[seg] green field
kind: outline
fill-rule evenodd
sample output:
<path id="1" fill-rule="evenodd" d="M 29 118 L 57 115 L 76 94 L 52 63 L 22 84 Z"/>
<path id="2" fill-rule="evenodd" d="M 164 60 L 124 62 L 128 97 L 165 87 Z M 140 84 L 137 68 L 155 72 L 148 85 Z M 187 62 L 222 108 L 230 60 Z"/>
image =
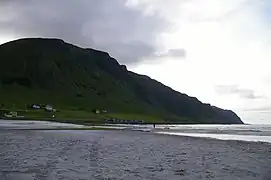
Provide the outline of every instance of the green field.
<path id="1" fill-rule="evenodd" d="M 55 112 L 47 112 L 43 110 L 27 110 L 17 109 L 19 110 L 13 109 L 3 109 L 1 110 L 0 111 L 0 116 L 4 118 L 5 119 L 12 119 L 33 120 L 43 120 L 61 122 L 65 122 L 79 124 L 103 124 L 107 121 L 104 121 L 109 118 L 113 118 L 121 120 L 143 120 L 145 124 L 146 123 L 167 123 L 161 118 L 148 115 L 138 114 L 119 114 L 121 113 L 116 114 L 112 113 L 96 114 L 92 112 L 83 111 L 75 110 L 58 110 Z M 8 113 L 9 112 L 17 112 L 17 117 L 6 118 L 4 117 L 4 113 Z M 55 117 L 52 116 L 54 115 Z"/>

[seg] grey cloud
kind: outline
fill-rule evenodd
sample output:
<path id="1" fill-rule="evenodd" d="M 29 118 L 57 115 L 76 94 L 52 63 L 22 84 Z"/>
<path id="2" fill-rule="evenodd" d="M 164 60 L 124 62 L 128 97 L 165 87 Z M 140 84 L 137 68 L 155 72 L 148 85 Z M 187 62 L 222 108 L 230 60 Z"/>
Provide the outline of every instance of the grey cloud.
<path id="1" fill-rule="evenodd" d="M 258 99 L 265 98 L 265 97 L 261 95 L 257 95 L 255 91 L 251 89 L 240 88 L 239 86 L 235 85 L 218 85 L 220 86 L 216 86 L 216 92 L 220 94 L 224 94 L 229 95 L 234 94 L 232 95 L 237 95 L 242 98 L 247 99 Z"/>
<path id="2" fill-rule="evenodd" d="M 163 58 L 167 57 L 174 58 L 185 58 L 187 53 L 186 53 L 185 49 L 181 49 L 182 48 L 178 49 L 169 49 L 166 53 L 158 54 L 154 55 L 157 57 Z"/>
<path id="3" fill-rule="evenodd" d="M 17 37 L 51 37 L 60 38 L 64 40 L 83 47 L 88 47 L 103 50 L 108 52 L 122 63 L 136 63 L 147 57 L 152 57 L 158 47 L 156 40 L 157 35 L 165 31 L 168 24 L 168 22 L 157 14 L 147 15 L 143 12 L 145 10 L 127 6 L 125 0 L 82 0 L 78 1 L 70 0 L 45 0 L 25 0 L 23 1 L 15 0 L 0 1 L 0 33 L 2 36 L 7 35 L 14 35 Z M 175 56 L 182 55 L 182 51 L 173 51 L 169 53 Z"/>
<path id="4" fill-rule="evenodd" d="M 255 112 L 270 113 L 271 111 L 271 106 L 262 106 L 264 107 L 260 107 L 254 108 L 244 109 L 244 111 L 251 112 Z"/>

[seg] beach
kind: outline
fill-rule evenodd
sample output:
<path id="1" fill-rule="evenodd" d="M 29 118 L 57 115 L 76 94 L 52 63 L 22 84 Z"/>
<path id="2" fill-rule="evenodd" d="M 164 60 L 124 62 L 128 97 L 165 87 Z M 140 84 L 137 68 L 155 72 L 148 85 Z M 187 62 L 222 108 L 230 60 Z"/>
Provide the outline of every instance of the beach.
<path id="1" fill-rule="evenodd" d="M 262 142 L 249 142 L 230 140 L 221 140 L 193 137 L 177 136 L 125 130 L 104 131 L 104 130 L 85 131 L 75 130 L 35 130 L 30 131 L 24 130 L 0 130 L 0 180 L 29 180 L 34 179 L 49 180 L 56 180 L 63 179 L 72 180 L 79 179 L 83 180 L 92 179 L 123 179 L 127 180 L 138 179 L 181 179 L 185 180 L 203 179 L 240 180 L 238 179 L 251 180 L 267 180 L 271 179 L 271 144 Z"/>

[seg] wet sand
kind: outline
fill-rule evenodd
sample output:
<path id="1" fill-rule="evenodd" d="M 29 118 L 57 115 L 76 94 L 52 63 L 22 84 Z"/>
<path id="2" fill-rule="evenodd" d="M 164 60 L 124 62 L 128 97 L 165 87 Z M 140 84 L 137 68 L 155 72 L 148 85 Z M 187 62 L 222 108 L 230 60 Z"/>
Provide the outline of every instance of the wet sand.
<path id="1" fill-rule="evenodd" d="M 250 180 L 267 180 L 271 179 L 271 144 L 265 143 L 234 141 L 226 141 L 202 138 L 161 135 L 148 132 L 124 131 L 64 131 L 32 131 L 0 130 L 0 180 L 29 180 L 33 179 L 44 180 L 114 179 L 125 179 L 129 180 L 138 179 L 172 179 L 193 180 L 198 179 L 235 180 L 239 179 Z"/>

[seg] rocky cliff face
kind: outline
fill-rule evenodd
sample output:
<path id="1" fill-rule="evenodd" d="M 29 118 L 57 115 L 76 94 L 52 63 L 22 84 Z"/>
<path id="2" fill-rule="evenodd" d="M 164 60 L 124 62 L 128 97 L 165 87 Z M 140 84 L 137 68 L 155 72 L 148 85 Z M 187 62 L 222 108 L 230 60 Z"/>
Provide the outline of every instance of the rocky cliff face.
<path id="1" fill-rule="evenodd" d="M 233 111 L 225 110 L 202 103 L 197 99 L 178 92 L 151 78 L 128 71 L 124 65 L 120 65 L 114 58 L 110 57 L 108 53 L 91 49 L 85 49 L 74 46 L 58 39 L 21 39 L 4 44 L 0 46 L 0 97 L 4 103 L 13 103 L 21 105 L 37 102 L 48 102 L 58 104 L 61 108 L 74 107 L 84 109 L 99 108 L 106 108 L 113 112 L 122 113 L 147 114 L 158 116 L 168 122 L 183 123 L 214 123 L 237 124 L 243 123 Z"/>

